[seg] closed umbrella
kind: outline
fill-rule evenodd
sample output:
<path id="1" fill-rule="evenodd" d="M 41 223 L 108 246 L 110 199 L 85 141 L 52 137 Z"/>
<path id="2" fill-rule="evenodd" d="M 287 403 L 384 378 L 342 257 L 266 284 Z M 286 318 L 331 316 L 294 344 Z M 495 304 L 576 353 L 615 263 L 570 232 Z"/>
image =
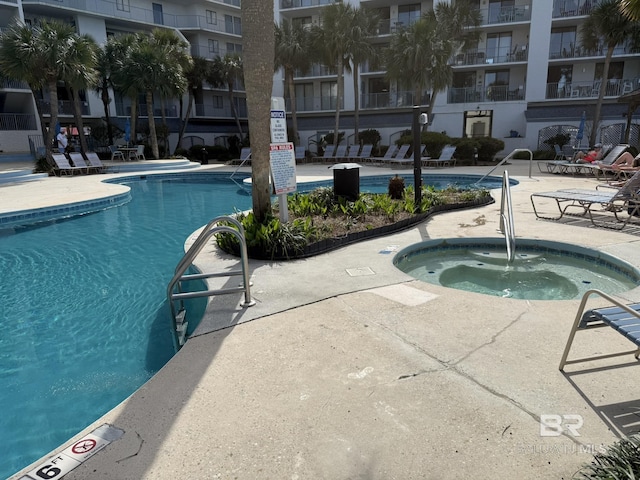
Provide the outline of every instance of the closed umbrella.
<path id="1" fill-rule="evenodd" d="M 124 134 L 124 138 L 128 146 L 130 139 L 131 131 L 131 127 L 130 120 L 131 119 L 127 118 L 125 123 Z"/>

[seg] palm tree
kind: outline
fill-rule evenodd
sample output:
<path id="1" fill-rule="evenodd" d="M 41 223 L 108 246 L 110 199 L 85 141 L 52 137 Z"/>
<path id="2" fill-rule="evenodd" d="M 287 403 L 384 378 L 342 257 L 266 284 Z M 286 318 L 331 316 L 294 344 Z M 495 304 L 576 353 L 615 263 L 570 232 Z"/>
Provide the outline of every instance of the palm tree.
<path id="1" fill-rule="evenodd" d="M 138 97 L 140 92 L 135 73 L 131 70 L 133 62 L 131 58 L 132 53 L 138 42 L 140 35 L 131 33 L 119 36 L 112 41 L 113 64 L 110 79 L 115 91 L 129 98 L 131 102 L 130 121 L 130 136 L 134 141 L 137 137 Z"/>
<path id="2" fill-rule="evenodd" d="M 623 13 L 630 19 L 636 21 L 640 20 L 640 0 L 620 0 L 620 7 Z"/>
<path id="3" fill-rule="evenodd" d="M 202 92 L 203 84 L 207 78 L 210 62 L 206 59 L 202 57 L 193 57 L 191 64 L 188 69 L 184 72 L 188 87 L 187 88 L 189 96 L 187 108 L 184 117 L 179 134 L 178 141 L 176 145 L 176 150 L 178 149 L 186 131 L 189 120 L 191 116 L 193 105 L 197 100 L 198 96 L 198 92 Z"/>
<path id="4" fill-rule="evenodd" d="M 449 61 L 454 53 L 477 43 L 479 35 L 477 28 L 480 24 L 480 12 L 464 2 L 457 2 L 453 5 L 439 3 L 412 25 L 393 34 L 386 57 L 387 75 L 390 80 L 409 83 L 414 92 L 414 104 L 420 104 L 423 90 L 431 90 L 427 112 L 431 118 L 437 93 L 446 89 L 452 82 L 452 71 Z"/>
<path id="5" fill-rule="evenodd" d="M 590 135 L 589 141 L 591 145 L 596 143 L 597 127 L 601 119 L 601 111 L 607 84 L 610 63 L 615 47 L 628 41 L 637 46 L 640 41 L 640 25 L 636 22 L 629 19 L 620 9 L 620 0 L 604 0 L 594 8 L 579 30 L 583 46 L 589 49 L 594 49 L 602 44 L 607 48 L 606 52 L 598 96 L 594 112 L 593 125 Z"/>
<path id="6" fill-rule="evenodd" d="M 113 89 L 113 85 L 111 77 L 115 62 L 114 49 L 114 41 L 110 39 L 102 48 L 98 48 L 96 54 L 96 74 L 94 86 L 94 90 L 99 94 L 102 102 L 106 121 L 109 144 L 112 145 L 114 142 L 113 128 L 111 122 L 109 106 L 111 101 L 109 89 Z"/>
<path id="7" fill-rule="evenodd" d="M 84 126 L 80 95 L 80 91 L 95 83 L 96 73 L 95 67 L 96 61 L 96 52 L 98 48 L 93 39 L 87 35 L 76 35 L 69 40 L 71 40 L 66 51 L 66 55 L 61 62 L 61 78 L 66 84 L 72 95 L 74 110 L 74 117 L 79 137 L 81 152 L 86 153 L 88 150 L 86 138 L 84 134 Z"/>
<path id="8" fill-rule="evenodd" d="M 44 89 L 49 93 L 50 108 L 49 129 L 46 128 L 42 109 L 38 106 L 47 156 L 51 154 L 55 133 L 55 126 L 58 121 L 58 97 L 57 92 L 58 82 L 67 78 L 75 80 L 78 75 L 82 77 L 82 72 L 71 74 L 71 70 L 79 67 L 76 61 L 80 56 L 78 49 L 82 49 L 83 41 L 77 42 L 78 36 L 73 26 L 54 20 L 43 20 L 31 28 L 19 22 L 13 24 L 11 28 L 2 34 L 0 49 L 0 64 L 5 73 L 14 78 L 27 81 L 34 93 Z"/>
<path id="9" fill-rule="evenodd" d="M 309 55 L 310 45 L 310 38 L 308 30 L 299 23 L 295 24 L 287 19 L 283 19 L 280 25 L 275 25 L 275 69 L 282 68 L 284 72 L 285 82 L 288 93 L 290 104 L 292 122 L 293 142 L 299 145 L 297 118 L 297 111 L 294 75 L 296 70 L 306 74 L 311 65 L 311 59 Z"/>
<path id="10" fill-rule="evenodd" d="M 352 22 L 348 34 L 348 39 L 347 54 L 351 62 L 351 71 L 353 79 L 354 95 L 354 143 L 359 144 L 359 65 L 367 61 L 375 61 L 377 58 L 377 51 L 369 39 L 374 35 L 379 23 L 379 19 L 377 15 L 374 11 L 361 8 L 354 8 L 353 13 Z"/>
<path id="11" fill-rule="evenodd" d="M 223 56 L 215 58 L 211 67 L 208 71 L 207 82 L 216 87 L 227 86 L 229 100 L 232 113 L 233 113 L 241 140 L 244 136 L 234 98 L 234 85 L 237 80 L 242 81 L 243 77 L 243 59 L 236 53 L 228 53 Z"/>
<path id="12" fill-rule="evenodd" d="M 241 6 L 243 25 L 243 51 L 244 61 L 247 68 L 245 72 L 245 85 L 247 97 L 248 113 L 252 144 L 252 194 L 253 212 L 258 222 L 262 222 L 271 212 L 269 179 L 270 163 L 269 157 L 270 147 L 270 113 L 275 43 L 273 16 L 273 1 L 261 0 L 243 0 Z"/>
<path id="13" fill-rule="evenodd" d="M 348 36 L 354 13 L 354 9 L 350 4 L 340 3 L 333 3 L 324 8 L 321 13 L 321 25 L 312 27 L 312 38 L 313 50 L 326 66 L 335 66 L 337 70 L 337 87 L 334 137 L 334 146 L 337 146 L 339 138 L 339 126 L 340 110 L 342 106 L 344 86 L 344 69 L 349 60 L 348 51 L 349 40 Z"/>

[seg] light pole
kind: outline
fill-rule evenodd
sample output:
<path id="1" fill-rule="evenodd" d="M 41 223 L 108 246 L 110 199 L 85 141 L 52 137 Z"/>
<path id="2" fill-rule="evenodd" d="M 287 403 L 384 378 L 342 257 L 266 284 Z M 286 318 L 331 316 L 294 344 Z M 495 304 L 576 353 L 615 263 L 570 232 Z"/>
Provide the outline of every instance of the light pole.
<path id="1" fill-rule="evenodd" d="M 414 176 L 414 204 L 415 213 L 419 212 L 422 197 L 421 192 L 422 183 L 421 178 L 421 153 L 420 149 L 421 139 L 421 133 L 422 125 L 428 124 L 428 115 L 420 113 L 420 106 L 413 106 L 413 120 L 412 124 L 413 144 Z"/>

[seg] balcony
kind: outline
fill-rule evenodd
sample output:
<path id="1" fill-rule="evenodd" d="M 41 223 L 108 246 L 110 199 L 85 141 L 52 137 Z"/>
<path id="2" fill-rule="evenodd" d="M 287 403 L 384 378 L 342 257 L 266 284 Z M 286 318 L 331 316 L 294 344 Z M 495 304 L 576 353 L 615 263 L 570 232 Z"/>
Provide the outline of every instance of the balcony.
<path id="1" fill-rule="evenodd" d="M 16 131 L 37 130 L 37 124 L 35 115 L 29 114 L 18 114 L 4 113 L 0 115 L 0 130 L 7 131 Z"/>
<path id="2" fill-rule="evenodd" d="M 5 79 L 0 79 L 0 89 L 7 89 L 26 90 L 30 90 L 29 85 L 25 81 L 3 78 Z"/>
<path id="3" fill-rule="evenodd" d="M 413 107 L 414 103 L 414 92 L 402 91 L 400 92 L 387 92 L 377 93 L 361 94 L 361 109 L 377 109 Z M 428 98 L 423 98 L 419 104 L 428 104 Z"/>
<path id="4" fill-rule="evenodd" d="M 458 66 L 480 65 L 506 63 L 519 62 L 526 62 L 528 57 L 528 46 L 524 45 L 520 47 L 516 45 L 515 47 L 497 49 L 490 51 L 474 50 L 457 54 L 450 64 Z"/>
<path id="5" fill-rule="evenodd" d="M 195 107 L 195 117 L 224 118 L 234 118 L 234 116 L 230 106 L 226 105 L 222 107 L 216 107 L 212 105 L 196 104 Z M 236 107 L 239 118 L 247 118 L 247 110 L 246 106 L 242 105 Z"/>
<path id="6" fill-rule="evenodd" d="M 500 7 L 499 6 L 482 9 L 480 9 L 482 16 L 481 26 L 495 25 L 518 22 L 525 22 L 531 20 L 531 9 L 530 4 L 520 4 L 522 5 Z"/>
<path id="7" fill-rule="evenodd" d="M 124 104 L 121 102 L 115 102 L 116 110 L 116 116 L 123 117 L 127 117 L 131 116 L 131 107 L 130 103 Z M 175 105 L 169 105 L 165 107 L 165 116 L 168 117 L 174 118 L 178 117 L 177 108 Z M 143 104 L 138 104 L 137 115 L 140 117 L 148 117 L 147 112 L 148 112 L 146 103 L 141 103 Z M 162 111 L 160 107 L 154 107 L 154 117 L 162 117 Z"/>
<path id="8" fill-rule="evenodd" d="M 473 87 L 459 88 L 448 88 L 448 104 L 470 103 L 489 102 L 519 101 L 524 100 L 525 92 L 524 88 L 520 87 L 510 87 L 506 85 L 492 85 L 485 89 Z"/>
<path id="9" fill-rule="evenodd" d="M 220 47 L 212 50 L 208 45 L 191 44 L 190 52 L 192 56 L 196 56 L 204 58 L 208 60 L 213 60 L 219 57 L 224 57 L 227 53 L 232 54 L 239 54 L 234 50 L 227 50 L 226 48 Z"/>
<path id="10" fill-rule="evenodd" d="M 328 67 L 324 65 L 318 64 L 313 64 L 309 71 L 303 74 L 301 71 L 297 70 L 293 73 L 295 78 L 321 77 L 326 76 L 333 76 L 337 75 L 337 70 L 333 67 Z"/>
<path id="11" fill-rule="evenodd" d="M 600 2 L 599 0 L 555 0 L 553 6 L 553 18 L 559 18 L 579 16 L 586 16 L 590 14 L 596 6 L 598 6 Z"/>
<path id="12" fill-rule="evenodd" d="M 280 0 L 280 8 L 281 10 L 293 8 L 310 7 L 326 5 L 333 3 L 338 3 L 342 0 Z"/>
<path id="13" fill-rule="evenodd" d="M 74 110 L 73 101 L 67 100 L 60 100 L 58 103 L 58 115 L 66 115 L 70 116 L 74 115 Z M 39 107 L 44 115 L 51 115 L 51 106 L 50 102 L 42 100 L 37 100 Z M 82 116 L 87 116 L 91 115 L 89 106 L 88 102 L 81 102 L 81 112 Z"/>
<path id="14" fill-rule="evenodd" d="M 298 113 L 303 112 L 335 111 L 338 102 L 336 96 L 317 96 L 312 97 L 296 97 L 296 110 Z M 286 110 L 290 113 L 290 98 L 285 98 L 286 106 Z M 342 104 L 340 109 L 344 108 L 344 104 Z"/>
<path id="15" fill-rule="evenodd" d="M 589 49 L 580 45 L 575 45 L 571 44 L 567 47 L 557 50 L 550 51 L 549 58 L 551 60 L 558 59 L 596 57 L 606 55 L 607 46 L 602 43 L 595 48 Z M 626 44 L 616 46 L 613 52 L 613 56 L 622 56 L 640 53 L 640 48 L 635 47 L 631 42 L 624 43 Z"/>
<path id="16" fill-rule="evenodd" d="M 547 83 L 545 99 L 573 99 L 598 98 L 601 85 L 601 80 L 594 80 L 596 81 L 582 82 L 562 83 L 558 82 L 552 83 Z M 608 80 L 605 89 L 605 97 L 617 97 L 631 92 L 640 87 L 640 78 L 634 78 L 632 79 L 626 79 L 618 80 L 614 79 Z"/>

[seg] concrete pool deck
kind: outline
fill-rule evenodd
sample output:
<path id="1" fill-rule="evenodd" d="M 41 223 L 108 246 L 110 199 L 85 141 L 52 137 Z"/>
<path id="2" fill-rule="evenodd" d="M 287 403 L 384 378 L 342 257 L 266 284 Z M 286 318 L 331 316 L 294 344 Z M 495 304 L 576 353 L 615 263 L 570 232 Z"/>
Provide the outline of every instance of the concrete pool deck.
<path id="1" fill-rule="evenodd" d="M 393 251 L 429 238 L 497 236 L 499 203 L 487 206 L 437 215 L 404 232 L 368 241 L 305 260 L 286 262 L 250 262 L 255 307 L 240 309 L 241 295 L 214 298 L 194 338 L 155 376 L 128 399 L 59 449 L 65 448 L 105 422 L 125 431 L 124 435 L 67 475 L 65 479 L 170 479 L 181 478 L 296 479 L 314 478 L 426 479 L 493 478 L 546 479 L 570 478 L 599 448 L 640 429 L 640 387 L 637 383 L 638 363 L 630 356 L 566 367 L 565 375 L 556 368 L 580 300 L 546 302 L 505 299 L 444 288 L 414 280 L 392 266 Z M 621 233 L 593 227 L 582 218 L 556 222 L 536 220 L 529 199 L 530 193 L 566 188 L 595 188 L 597 179 L 541 174 L 535 169 L 529 179 L 529 162 L 514 161 L 505 168 L 521 184 L 512 188 L 516 236 L 573 243 L 606 252 L 640 266 L 639 232 L 635 226 Z M 0 187 L 0 210 L 11 204 L 21 209 L 111 194 L 117 186 L 101 184 L 102 175 L 42 180 Z M 628 349 L 632 345 L 608 328 L 577 335 L 572 357 Z M 196 262 L 202 268 L 227 268 L 236 264 L 210 248 Z M 577 437 L 566 427 L 560 436 L 540 424 L 543 415 L 562 416 L 577 429 Z M 331 172 L 323 165 L 298 166 L 298 175 L 305 179 L 330 178 Z M 490 167 L 458 167 L 451 169 L 424 169 L 424 173 L 487 173 Z M 364 167 L 360 175 L 413 172 Z M 624 301 L 640 301 L 640 287 L 618 296 Z M 225 170 L 215 165 L 202 170 Z"/>

